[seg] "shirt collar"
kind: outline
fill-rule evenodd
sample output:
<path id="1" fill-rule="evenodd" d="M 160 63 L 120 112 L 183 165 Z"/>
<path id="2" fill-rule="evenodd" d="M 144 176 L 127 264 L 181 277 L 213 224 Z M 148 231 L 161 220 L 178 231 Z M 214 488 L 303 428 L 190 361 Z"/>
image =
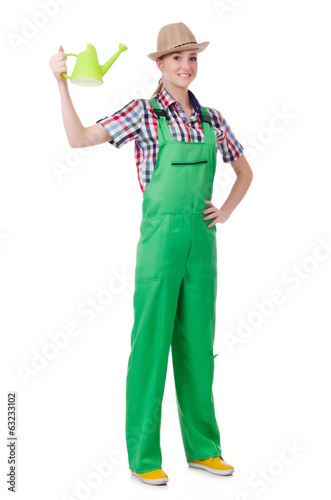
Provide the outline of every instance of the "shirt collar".
<path id="1" fill-rule="evenodd" d="M 159 93 L 155 94 L 154 98 L 160 102 L 164 108 L 168 107 L 172 104 L 176 104 L 176 101 L 165 88 L 164 85 L 163 85 Z M 192 104 L 194 111 L 199 114 L 201 109 L 201 106 L 199 102 L 195 96 L 192 91 L 188 90 L 189 98 Z"/>

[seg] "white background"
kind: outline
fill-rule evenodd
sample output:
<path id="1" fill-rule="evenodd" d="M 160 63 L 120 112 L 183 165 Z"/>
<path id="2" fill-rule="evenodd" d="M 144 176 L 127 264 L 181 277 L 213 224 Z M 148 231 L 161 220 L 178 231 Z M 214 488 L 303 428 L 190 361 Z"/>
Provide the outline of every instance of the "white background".
<path id="1" fill-rule="evenodd" d="M 0 190 L 1 415 L 0 422 L 1 497 L 7 493 L 7 392 L 17 392 L 17 498 L 39 500 L 98 499 L 132 497 L 141 499 L 163 496 L 201 499 L 203 495 L 230 500 L 328 497 L 330 491 L 329 481 L 330 417 L 329 397 L 331 237 L 330 216 L 330 164 L 328 158 L 330 139 L 330 86 L 327 2 L 250 0 L 141 2 L 77 1 L 46 2 L 6 2 L 2 16 L 2 160 Z M 125 385 L 133 317 L 134 265 L 141 213 L 142 194 L 137 179 L 133 141 L 118 151 L 107 143 L 86 150 L 70 149 L 63 125 L 59 92 L 48 62 L 62 43 L 65 53 L 84 51 L 88 42 L 94 44 L 101 64 L 115 53 L 120 42 L 129 46 L 104 77 L 104 85 L 93 89 L 68 84 L 75 109 L 85 127 L 114 112 L 134 98 L 151 98 L 160 75 L 147 54 L 156 50 L 156 37 L 162 25 L 181 21 L 188 25 L 199 42 L 210 40 L 210 45 L 199 57 L 198 76 L 190 87 L 202 104 L 221 110 L 241 144 L 255 176 L 248 192 L 226 223 L 217 226 L 219 272 L 215 348 L 214 396 L 224 458 L 236 468 L 232 477 L 220 477 L 187 466 L 179 426 L 170 353 L 161 424 L 162 466 L 170 478 L 168 485 L 157 489 L 144 484 L 129 473 L 125 441 Z M 212 203 L 221 207 L 235 180 L 234 172 L 219 155 Z M 72 321 L 79 329 L 65 347 L 56 350 L 50 336 L 64 331 Z M 94 296 L 99 309 L 90 323 L 78 312 Z M 106 477 L 96 476 L 96 467 L 105 461 L 113 467 Z M 239 333 L 238 324 L 245 322 L 254 326 Z M 101 305 L 107 287 L 111 302 Z M 68 75 L 74 66 L 75 58 L 68 58 Z M 272 305 L 277 289 L 282 301 Z M 36 25 L 27 38 L 27 23 Z M 45 15 L 47 5 L 53 5 L 52 15 Z M 68 171 L 59 177 L 60 166 Z"/>

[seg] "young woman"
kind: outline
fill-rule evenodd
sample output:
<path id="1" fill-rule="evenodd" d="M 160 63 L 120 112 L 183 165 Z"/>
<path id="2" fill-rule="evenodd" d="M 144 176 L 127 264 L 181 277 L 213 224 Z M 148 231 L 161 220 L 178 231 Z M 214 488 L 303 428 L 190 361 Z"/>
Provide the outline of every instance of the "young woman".
<path id="1" fill-rule="evenodd" d="M 166 25 L 158 32 L 157 51 L 148 55 L 163 73 L 152 99 L 135 99 L 115 113 L 86 128 L 82 125 L 71 102 L 66 81 L 60 74 L 66 71 L 64 48 L 51 58 L 50 64 L 59 85 L 64 125 L 71 148 L 84 147 L 109 142 L 117 148 L 135 139 L 135 157 L 140 187 L 143 193 L 142 216 L 136 257 L 134 305 L 134 322 L 131 334 L 131 351 L 128 363 L 126 393 L 126 437 L 129 465 L 133 474 L 148 484 L 166 484 L 168 477 L 161 467 L 160 431 L 161 411 L 169 353 L 171 347 L 178 410 L 185 454 L 189 465 L 219 475 L 233 474 L 234 468 L 223 460 L 218 425 L 216 420 L 212 388 L 214 371 L 213 347 L 215 331 L 217 270 L 216 224 L 225 222 L 245 195 L 252 180 L 252 171 L 243 154 L 243 148 L 220 112 L 212 108 L 201 107 L 196 97 L 188 88 L 197 75 L 197 55 L 208 47 L 209 42 L 197 43 L 196 38 L 186 25 L 180 22 Z M 219 210 L 211 201 L 217 150 L 221 153 L 224 162 L 230 162 L 237 177 L 228 198 Z"/>

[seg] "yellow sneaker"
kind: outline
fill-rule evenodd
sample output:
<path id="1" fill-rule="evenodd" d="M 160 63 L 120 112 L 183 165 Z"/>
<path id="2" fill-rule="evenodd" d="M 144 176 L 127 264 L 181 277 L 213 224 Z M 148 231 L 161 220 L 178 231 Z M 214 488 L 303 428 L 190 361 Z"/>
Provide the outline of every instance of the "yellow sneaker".
<path id="1" fill-rule="evenodd" d="M 159 468 L 152 471 L 147 472 L 143 473 L 139 473 L 132 470 L 131 469 L 132 474 L 136 476 L 142 481 L 148 484 L 155 485 L 162 485 L 167 483 L 169 479 L 167 475 L 162 469 L 163 468 Z"/>
<path id="2" fill-rule="evenodd" d="M 205 459 L 192 461 L 188 461 L 188 465 L 191 467 L 200 468 L 217 475 L 231 475 L 234 471 L 234 467 L 223 460 L 222 457 L 213 457 Z"/>

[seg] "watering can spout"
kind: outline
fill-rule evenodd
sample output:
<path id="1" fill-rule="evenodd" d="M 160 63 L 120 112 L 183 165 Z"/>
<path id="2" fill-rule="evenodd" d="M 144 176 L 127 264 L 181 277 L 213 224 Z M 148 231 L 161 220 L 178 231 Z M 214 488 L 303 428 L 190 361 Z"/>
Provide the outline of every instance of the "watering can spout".
<path id="1" fill-rule="evenodd" d="M 107 62 L 100 66 L 100 68 L 102 76 L 104 76 L 109 69 L 115 61 L 123 51 L 127 50 L 127 47 L 124 45 L 120 43 L 119 45 L 119 49 L 118 50 Z"/>

